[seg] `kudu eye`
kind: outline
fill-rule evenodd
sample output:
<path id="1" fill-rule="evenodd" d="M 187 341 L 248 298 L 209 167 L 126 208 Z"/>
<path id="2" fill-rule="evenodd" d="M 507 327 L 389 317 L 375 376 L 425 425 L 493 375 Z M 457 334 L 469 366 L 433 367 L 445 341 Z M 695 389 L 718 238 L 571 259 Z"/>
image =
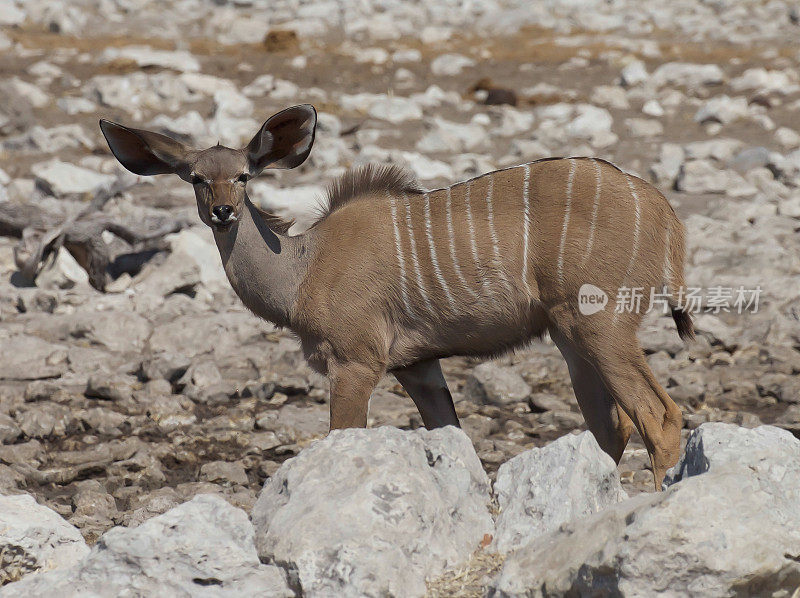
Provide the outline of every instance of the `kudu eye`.
<path id="1" fill-rule="evenodd" d="M 236 181 L 241 184 L 246 184 L 249 179 L 250 178 L 248 174 L 244 173 L 242 173 L 237 177 Z"/>
<path id="2" fill-rule="evenodd" d="M 196 174 L 193 174 L 190 180 L 191 184 L 196 185 L 201 184 L 205 182 L 203 178 Z"/>

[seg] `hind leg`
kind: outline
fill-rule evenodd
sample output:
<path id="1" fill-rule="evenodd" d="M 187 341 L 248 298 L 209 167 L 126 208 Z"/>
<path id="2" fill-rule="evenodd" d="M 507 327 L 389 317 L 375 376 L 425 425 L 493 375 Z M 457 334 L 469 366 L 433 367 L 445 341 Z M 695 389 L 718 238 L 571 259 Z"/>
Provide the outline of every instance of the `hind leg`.
<path id="1" fill-rule="evenodd" d="M 618 463 L 622 457 L 623 453 L 633 429 L 633 422 L 617 404 L 594 368 L 587 360 L 583 358 L 567 339 L 555 328 L 551 326 L 550 335 L 567 363 L 575 395 L 582 413 L 589 429 L 595 437 L 600 447 Z"/>
<path id="2" fill-rule="evenodd" d="M 394 375 L 415 403 L 427 429 L 431 429 L 448 425 L 460 426 L 453 402 L 452 397 L 442 372 L 438 358 L 421 362 L 392 371 Z"/>
<path id="3" fill-rule="evenodd" d="M 680 455 L 680 431 L 682 427 L 682 415 L 679 408 L 658 383 L 647 364 L 635 333 L 636 326 L 623 320 L 616 326 L 611 319 L 596 318 L 589 327 L 586 323 L 585 318 L 594 316 L 573 316 L 584 318 L 578 323 L 563 313 L 554 320 L 558 329 L 572 344 L 581 356 L 592 365 L 613 399 L 630 418 L 642 437 L 650 457 L 656 489 L 660 489 L 666 470 L 676 463 Z"/>

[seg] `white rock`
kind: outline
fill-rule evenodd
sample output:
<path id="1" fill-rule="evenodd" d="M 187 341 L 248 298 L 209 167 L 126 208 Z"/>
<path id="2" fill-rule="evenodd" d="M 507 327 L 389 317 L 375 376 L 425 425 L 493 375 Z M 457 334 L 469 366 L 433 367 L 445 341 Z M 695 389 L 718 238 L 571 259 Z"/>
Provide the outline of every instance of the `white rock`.
<path id="1" fill-rule="evenodd" d="M 680 461 L 668 471 L 663 484 L 667 487 L 684 479 L 709 472 L 713 473 L 724 469 L 731 464 L 759 471 L 775 468 L 778 476 L 784 475 L 778 469 L 793 468 L 800 477 L 800 441 L 787 431 L 773 426 L 760 426 L 750 429 L 726 423 L 713 422 L 701 425 L 691 433 Z"/>
<path id="2" fill-rule="evenodd" d="M 701 123 L 715 122 L 726 124 L 742 118 L 746 118 L 749 114 L 749 106 L 746 98 L 742 97 L 736 97 L 732 98 L 726 95 L 721 95 L 708 100 L 696 113 L 694 117 L 695 121 Z"/>
<path id="3" fill-rule="evenodd" d="M 683 164 L 676 182 L 676 188 L 680 191 L 687 193 L 726 193 L 733 196 L 754 195 L 758 190 L 734 171 L 725 169 L 719 169 L 710 160 L 693 160 Z"/>
<path id="4" fill-rule="evenodd" d="M 69 289 L 79 286 L 85 286 L 89 284 L 89 280 L 87 272 L 82 268 L 71 254 L 64 247 L 60 247 L 54 260 L 43 268 L 36 277 L 36 286 L 43 289 Z"/>
<path id="5" fill-rule="evenodd" d="M 800 147 L 800 134 L 796 131 L 787 127 L 779 127 L 775 133 L 775 138 L 778 143 L 785 148 L 792 149 Z"/>
<path id="6" fill-rule="evenodd" d="M 621 486 L 615 463 L 598 445 L 593 435 L 588 431 L 575 435 L 571 434 L 564 436 L 544 447 L 531 449 L 520 454 L 500 466 L 494 487 L 500 509 L 496 524 L 496 531 L 493 547 L 504 554 L 535 541 L 544 534 L 558 529 L 562 525 L 588 516 L 620 501 L 629 498 Z"/>
<path id="7" fill-rule="evenodd" d="M 384 94 L 362 93 L 356 94 L 342 94 L 339 98 L 339 103 L 343 110 L 347 111 L 362 112 L 367 112 L 371 106 L 379 100 L 383 100 L 387 98 Z"/>
<path id="8" fill-rule="evenodd" d="M 248 85 L 241 90 L 247 97 L 266 96 L 275 88 L 275 77 L 270 74 L 264 74 L 259 76 Z"/>
<path id="9" fill-rule="evenodd" d="M 372 103 L 369 108 L 368 113 L 371 117 L 396 124 L 410 120 L 416 120 L 421 119 L 423 114 L 421 107 L 408 98 L 400 97 L 389 97 L 387 96 Z"/>
<path id="10" fill-rule="evenodd" d="M 172 254 L 181 259 L 195 263 L 198 269 L 200 282 L 211 289 L 227 288 L 229 284 L 221 262 L 219 253 L 210 230 L 206 227 L 194 227 L 166 236 L 165 241 L 169 244 Z"/>
<path id="11" fill-rule="evenodd" d="M 394 77 L 397 82 L 404 84 L 408 84 L 414 80 L 415 76 L 412 71 L 401 67 L 395 71 Z"/>
<path id="12" fill-rule="evenodd" d="M 274 83 L 274 87 L 270 94 L 271 98 L 278 100 L 292 100 L 296 98 L 300 95 L 300 89 L 298 85 L 288 80 L 276 79 Z"/>
<path id="13" fill-rule="evenodd" d="M 172 118 L 166 115 L 161 114 L 151 121 L 150 126 L 157 131 L 178 139 L 190 145 L 196 145 L 213 143 L 210 139 L 205 121 L 199 113 L 193 109 L 176 118 Z"/>
<path id="14" fill-rule="evenodd" d="M 433 118 L 433 128 L 421 138 L 415 148 L 422 152 L 434 154 L 442 152 L 460 153 L 472 150 L 485 144 L 488 140 L 485 130 L 482 126 L 473 124 L 463 124 L 452 122 L 439 118 Z"/>
<path id="15" fill-rule="evenodd" d="M 219 91 L 233 92 L 237 92 L 237 86 L 233 81 L 210 75 L 201 73 L 187 72 L 189 73 L 182 73 L 177 79 L 191 94 L 199 94 L 203 96 L 212 97 Z"/>
<path id="16" fill-rule="evenodd" d="M 416 49 L 404 49 L 395 51 L 392 55 L 392 61 L 395 63 L 407 63 L 418 62 L 421 60 L 422 56 L 420 51 Z"/>
<path id="17" fill-rule="evenodd" d="M 727 162 L 745 145 L 742 141 L 735 139 L 724 139 L 714 139 L 689 143 L 684 147 L 687 159 L 713 159 L 722 162 Z"/>
<path id="18" fill-rule="evenodd" d="M 9 26 L 19 25 L 23 24 L 27 16 L 25 12 L 19 8 L 12 2 L 4 2 L 0 7 L 0 25 Z"/>
<path id="19" fill-rule="evenodd" d="M 639 60 L 634 60 L 622 69 L 620 76 L 620 80 L 623 86 L 630 87 L 646 82 L 648 79 L 649 75 L 643 62 Z"/>
<path id="20" fill-rule="evenodd" d="M 490 157 L 478 154 L 468 153 L 463 153 L 454 157 L 452 161 L 452 166 L 456 180 L 463 180 L 485 174 L 497 169 L 497 164 L 490 159 Z"/>
<path id="21" fill-rule="evenodd" d="M 738 77 L 734 78 L 730 83 L 731 87 L 736 91 L 753 90 L 757 90 L 762 93 L 776 92 L 785 95 L 795 93 L 799 88 L 797 82 L 797 77 L 795 73 L 791 71 L 781 71 L 769 70 L 760 67 L 748 69 Z"/>
<path id="22" fill-rule="evenodd" d="M 0 553 L 3 557 L 0 561 L 0 584 L 9 581 L 14 581 L 24 576 L 70 566 L 81 560 L 90 551 L 78 529 L 68 523 L 59 515 L 47 507 L 38 504 L 31 495 L 16 495 L 10 496 L 0 495 Z"/>
<path id="23" fill-rule="evenodd" d="M 457 92 L 445 92 L 442 88 L 437 85 L 431 85 L 422 93 L 411 94 L 410 99 L 420 106 L 430 108 L 437 107 L 445 103 L 449 103 L 457 105 L 462 101 Z"/>
<path id="24" fill-rule="evenodd" d="M 389 52 L 383 48 L 374 47 L 372 48 L 360 48 L 358 52 L 356 52 L 353 58 L 356 63 L 366 63 L 378 65 L 385 64 L 389 58 Z"/>
<path id="25" fill-rule="evenodd" d="M 655 180 L 660 183 L 673 184 L 679 173 L 685 158 L 685 154 L 683 148 L 676 144 L 668 143 L 664 143 L 661 147 L 660 157 L 658 162 L 651 167 L 651 172 Z"/>
<path id="26" fill-rule="evenodd" d="M 34 108 L 41 108 L 47 105 L 51 102 L 51 96 L 35 85 L 27 82 L 17 77 L 12 77 L 9 82 L 11 88 L 31 104 Z"/>
<path id="27" fill-rule="evenodd" d="M 535 118 L 533 113 L 519 110 L 509 106 L 502 106 L 498 108 L 502 116 L 500 125 L 493 129 L 493 134 L 505 137 L 513 137 L 530 132 L 534 124 Z"/>
<path id="28" fill-rule="evenodd" d="M 217 139 L 221 144 L 233 147 L 237 147 L 246 144 L 258 130 L 260 123 L 251 118 L 254 108 L 253 102 L 249 98 L 235 90 L 229 89 L 221 89 L 214 93 L 214 114 L 208 126 L 209 134 Z"/>
<path id="29" fill-rule="evenodd" d="M 45 193 L 60 198 L 79 198 L 86 194 L 95 194 L 112 186 L 116 180 L 114 176 L 103 174 L 55 159 L 50 161 L 34 165 L 31 170 L 35 178 L 35 185 Z"/>
<path id="30" fill-rule="evenodd" d="M 73 116 L 71 115 L 95 112 L 97 109 L 97 104 L 85 98 L 67 96 L 65 97 L 61 97 L 56 100 L 57 106 L 68 115 Z"/>
<path id="31" fill-rule="evenodd" d="M 629 118 L 624 122 L 629 134 L 633 137 L 653 137 L 663 134 L 664 130 L 663 125 L 659 121 L 651 119 L 633 118 Z"/>
<path id="32" fill-rule="evenodd" d="M 776 460 L 772 469 L 775 475 L 735 465 L 720 471 L 690 478 L 672 486 L 665 492 L 634 497 L 545 536 L 508 556 L 500 574 L 488 592 L 489 596 L 651 596 L 655 595 L 721 597 L 736 595 L 779 596 L 796 588 L 800 579 L 800 563 L 794 556 L 800 554 L 800 483 L 797 468 L 780 480 L 778 472 L 787 470 Z"/>
<path id="33" fill-rule="evenodd" d="M 178 77 L 169 72 L 154 73 L 134 72 L 123 76 L 99 75 L 92 78 L 83 87 L 84 94 L 89 98 L 103 105 L 122 109 L 128 112 L 136 118 L 142 118 L 142 109 L 149 109 L 158 112 L 171 111 L 178 112 L 186 102 L 202 99 L 203 95 L 190 89 L 182 76 Z"/>
<path id="34" fill-rule="evenodd" d="M 179 255 L 172 253 L 161 263 L 154 262 L 148 263 L 136 276 L 133 281 L 137 292 L 141 294 L 165 297 L 180 290 L 191 289 L 200 283 L 200 268 L 194 260 L 187 259 L 185 255 Z"/>
<path id="35" fill-rule="evenodd" d="M 610 131 L 614 120 L 608 110 L 587 104 L 577 105 L 575 118 L 566 125 L 565 132 L 571 137 L 588 140 L 594 147 L 604 147 L 617 141 L 617 137 Z"/>
<path id="36" fill-rule="evenodd" d="M 249 194 L 255 204 L 287 220 L 294 219 L 297 227 L 292 229 L 292 233 L 304 230 L 310 225 L 318 214 L 322 200 L 325 196 L 325 189 L 317 185 L 294 185 L 289 188 L 282 188 L 263 181 L 256 181 L 249 185 Z"/>
<path id="37" fill-rule="evenodd" d="M 485 362 L 474 367 L 467 379 L 464 391 L 466 396 L 471 400 L 479 404 L 489 404 L 501 406 L 519 402 L 527 399 L 531 392 L 530 388 L 523 378 L 512 368 L 500 366 L 492 362 Z"/>
<path id="38" fill-rule="evenodd" d="M 642 110 L 643 113 L 649 116 L 660 117 L 664 115 L 665 113 L 664 109 L 658 101 L 654 99 L 650 99 L 643 105 Z"/>
<path id="39" fill-rule="evenodd" d="M 521 158 L 523 162 L 531 161 L 542 158 L 551 156 L 552 152 L 549 148 L 539 141 L 533 140 L 515 139 L 512 143 L 512 151 L 514 156 Z"/>
<path id="40" fill-rule="evenodd" d="M 454 176 L 454 171 L 449 165 L 441 161 L 433 159 L 416 152 L 404 152 L 398 152 L 401 159 L 416 175 L 418 179 L 425 181 L 436 179 L 445 179 L 452 180 Z"/>
<path id="41" fill-rule="evenodd" d="M 459 54 L 443 54 L 434 59 L 430 65 L 430 69 L 433 75 L 440 76 L 453 76 L 458 74 L 464 69 L 475 65 L 475 60 Z"/>
<path id="42" fill-rule="evenodd" d="M 66 124 L 48 128 L 37 125 L 22 135 L 7 140 L 2 144 L 10 150 L 21 151 L 35 151 L 53 154 L 68 148 L 80 148 L 86 150 L 93 150 L 96 146 L 94 139 L 88 135 L 84 128 L 77 124 Z"/>
<path id="43" fill-rule="evenodd" d="M 261 564 L 255 550 L 253 529 L 245 512 L 232 506 L 220 497 L 213 495 L 200 495 L 190 501 L 148 520 L 135 528 L 116 527 L 105 533 L 87 556 L 75 566 L 38 575 L 0 589 L 0 596 L 42 596 L 115 598 L 122 595 L 219 597 L 224 596 L 262 596 L 280 598 L 295 596 L 287 584 L 285 572 L 276 566 Z"/>
<path id="44" fill-rule="evenodd" d="M 131 61 L 141 67 L 157 67 L 166 68 L 181 72 L 196 72 L 200 70 L 200 64 L 192 54 L 186 51 L 179 51 L 157 50 L 147 46 L 128 46 L 119 48 L 110 47 L 103 52 L 101 59 L 106 62 L 118 60 L 126 60 Z"/>
<path id="45" fill-rule="evenodd" d="M 49 62 L 42 60 L 31 65 L 26 69 L 29 74 L 39 79 L 43 82 L 49 83 L 53 80 L 64 75 L 64 71 L 59 67 Z"/>
<path id="46" fill-rule="evenodd" d="M 256 530 L 256 542 L 261 558 L 295 567 L 304 596 L 421 596 L 426 593 L 425 579 L 440 574 L 446 567 L 458 565 L 469 557 L 493 526 L 488 510 L 489 482 L 466 434 L 455 428 L 407 431 L 385 427 L 376 429 L 337 430 L 303 450 L 298 456 L 285 462 L 266 483 L 251 514 Z"/>
<path id="47" fill-rule="evenodd" d="M 672 86 L 681 86 L 692 89 L 707 85 L 718 84 L 724 82 L 724 74 L 719 66 L 715 64 L 700 64 L 672 62 L 661 65 L 655 70 L 650 78 L 650 83 L 657 87 Z"/>
<path id="48" fill-rule="evenodd" d="M 620 110 L 624 110 L 629 108 L 630 104 L 625 90 L 617 86 L 606 85 L 602 85 L 594 88 L 590 97 L 591 102 L 598 105 L 605 106 Z"/>

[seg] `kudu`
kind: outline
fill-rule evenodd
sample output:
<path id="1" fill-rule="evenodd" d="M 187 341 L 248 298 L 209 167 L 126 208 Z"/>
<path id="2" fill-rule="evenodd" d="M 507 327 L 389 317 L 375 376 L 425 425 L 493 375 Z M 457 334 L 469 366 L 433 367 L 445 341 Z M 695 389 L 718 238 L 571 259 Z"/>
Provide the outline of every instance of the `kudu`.
<path id="1" fill-rule="evenodd" d="M 268 168 L 296 168 L 309 155 L 315 136 L 316 112 L 311 105 L 299 105 L 273 115 L 243 150 L 217 146 L 199 152 L 163 135 L 101 120 L 100 125 L 113 154 L 129 170 L 140 175 L 174 173 L 194 186 L 200 219 L 212 229 L 229 282 L 244 304 L 257 315 L 298 334 L 308 364 L 330 378 L 330 428 L 366 427 L 370 393 L 384 373 L 392 372 L 413 399 L 427 428 L 460 424 L 438 359 L 455 355 L 494 356 L 520 346 L 548 331 L 566 360 L 576 396 L 588 426 L 604 450 L 618 462 L 635 424 L 646 444 L 658 489 L 666 470 L 678 460 L 682 413 L 651 373 L 636 336 L 643 314 L 609 309 L 585 316 L 579 311 L 578 294 L 583 283 L 592 283 L 614 298 L 619 287 L 642 287 L 646 303 L 653 288 L 666 293 L 681 337 L 693 336 L 691 317 L 677 304 L 676 293 L 683 287 L 684 229 L 665 197 L 651 185 L 597 158 L 553 158 L 492 172 L 441 190 L 423 192 L 409 175 L 395 166 L 367 166 L 347 173 L 329 187 L 326 207 L 314 225 L 298 237 L 286 234 L 290 224 L 256 207 L 247 196 L 246 182 Z"/>

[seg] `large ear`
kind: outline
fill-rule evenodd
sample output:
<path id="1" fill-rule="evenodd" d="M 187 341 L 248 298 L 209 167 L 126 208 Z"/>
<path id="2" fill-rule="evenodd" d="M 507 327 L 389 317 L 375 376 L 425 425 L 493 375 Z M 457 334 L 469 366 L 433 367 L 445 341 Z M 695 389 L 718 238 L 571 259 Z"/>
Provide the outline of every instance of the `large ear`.
<path id="1" fill-rule="evenodd" d="M 186 180 L 190 178 L 189 155 L 193 152 L 180 142 L 161 134 L 144 130 L 131 128 L 102 119 L 100 119 L 100 127 L 113 154 L 126 169 L 138 175 L 177 174 Z"/>
<path id="2" fill-rule="evenodd" d="M 314 141 L 317 115 L 313 106 L 306 104 L 285 109 L 267 120 L 245 149 L 250 165 L 250 175 L 257 176 L 265 167 L 280 168 L 294 168 L 303 163 L 308 156 Z"/>

